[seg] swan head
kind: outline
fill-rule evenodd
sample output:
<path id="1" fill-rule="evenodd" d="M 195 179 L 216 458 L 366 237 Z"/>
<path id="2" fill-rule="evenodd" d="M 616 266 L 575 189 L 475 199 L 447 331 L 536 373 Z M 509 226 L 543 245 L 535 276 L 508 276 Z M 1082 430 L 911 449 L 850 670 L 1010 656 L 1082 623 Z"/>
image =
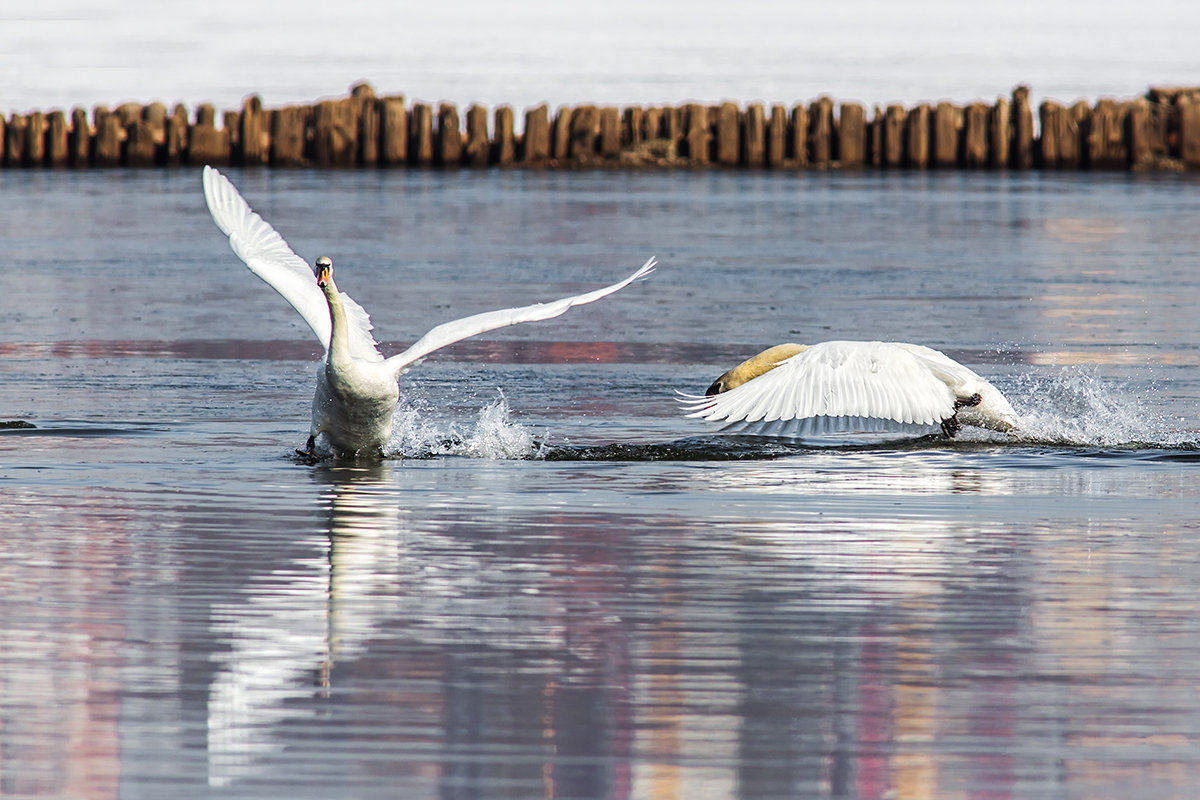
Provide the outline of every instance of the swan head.
<path id="1" fill-rule="evenodd" d="M 321 256 L 316 261 L 316 279 L 318 286 L 323 289 L 332 284 L 332 262 L 330 258 L 326 256 Z"/>
<path id="2" fill-rule="evenodd" d="M 739 364 L 716 379 L 705 392 L 707 397 L 729 391 L 771 370 L 787 359 L 808 349 L 806 345 L 788 343 L 772 347 Z"/>

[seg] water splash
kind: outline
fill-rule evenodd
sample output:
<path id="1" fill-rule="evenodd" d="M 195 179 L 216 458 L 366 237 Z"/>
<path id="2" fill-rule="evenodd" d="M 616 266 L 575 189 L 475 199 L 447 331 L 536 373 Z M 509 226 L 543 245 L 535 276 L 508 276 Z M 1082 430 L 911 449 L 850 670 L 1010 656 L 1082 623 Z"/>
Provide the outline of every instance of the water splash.
<path id="1" fill-rule="evenodd" d="M 492 460 L 532 458 L 538 454 L 541 445 L 527 428 L 512 420 L 506 399 L 501 395 L 495 402 L 481 409 L 473 424 L 464 430 L 460 423 L 433 420 L 419 407 L 409 406 L 398 408 L 394 417 L 393 432 L 385 453 L 390 458 L 424 458 L 453 455 Z"/>
<path id="2" fill-rule="evenodd" d="M 1013 385 L 1003 387 L 1006 395 L 1017 409 L 1021 420 L 1017 435 L 1022 441 L 1055 444 L 1103 446 L 1168 447 L 1195 444 L 1195 431 L 1182 430 L 1184 420 L 1169 417 L 1151 398 L 1161 393 L 1154 386 L 1142 384 L 1137 385 L 1100 379 L 1090 369 L 1072 366 L 1062 368 L 1057 374 L 1020 376 Z"/>

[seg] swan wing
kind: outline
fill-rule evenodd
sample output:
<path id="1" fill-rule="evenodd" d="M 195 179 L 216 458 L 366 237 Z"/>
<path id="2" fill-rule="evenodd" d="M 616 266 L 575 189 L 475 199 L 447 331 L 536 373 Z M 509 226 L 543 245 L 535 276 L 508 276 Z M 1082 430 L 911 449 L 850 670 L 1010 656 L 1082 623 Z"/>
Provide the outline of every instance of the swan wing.
<path id="1" fill-rule="evenodd" d="M 293 306 L 313 331 L 323 347 L 328 348 L 331 334 L 331 322 L 327 300 L 316 283 L 311 265 L 294 253 L 280 234 L 258 214 L 253 211 L 231 182 L 216 169 L 206 165 L 203 170 L 203 187 L 208 208 L 219 229 L 228 236 L 231 248 L 246 264 L 252 272 L 272 287 Z M 374 361 L 382 360 L 371 332 L 372 327 L 368 313 L 342 291 L 341 295 L 346 311 L 350 330 L 351 352 L 356 357 Z"/>
<path id="2" fill-rule="evenodd" d="M 430 353 L 455 342 L 492 330 L 521 323 L 550 319 L 561 315 L 572 307 L 593 302 L 616 292 L 653 271 L 657 260 L 652 257 L 641 268 L 625 279 L 609 286 L 586 293 L 548 302 L 481 313 L 436 326 L 403 352 L 387 359 L 385 363 L 393 368 L 394 374 L 398 376 L 414 363 Z"/>
<path id="3" fill-rule="evenodd" d="M 856 418 L 855 425 L 874 420 L 886 423 L 882 427 L 935 425 L 954 415 L 955 393 L 919 356 L 896 344 L 877 342 L 833 342 L 817 344 L 782 362 L 777 367 L 725 393 L 705 397 L 683 396 L 687 416 L 725 422 L 734 429 L 764 433 L 773 430 L 798 432 L 787 435 L 803 435 L 808 432 L 827 429 L 831 422 L 800 423 L 808 419 Z"/>

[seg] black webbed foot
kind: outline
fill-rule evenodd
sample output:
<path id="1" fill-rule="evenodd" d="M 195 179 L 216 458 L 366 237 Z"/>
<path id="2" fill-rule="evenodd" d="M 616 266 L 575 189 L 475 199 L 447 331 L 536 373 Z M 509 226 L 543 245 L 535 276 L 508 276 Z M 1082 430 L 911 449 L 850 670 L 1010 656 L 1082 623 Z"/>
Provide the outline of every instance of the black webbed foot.
<path id="1" fill-rule="evenodd" d="M 956 411 L 961 408 L 966 407 L 974 407 L 980 405 L 982 402 L 982 397 L 980 393 L 976 393 L 967 398 L 955 398 L 954 408 Z"/>
<path id="2" fill-rule="evenodd" d="M 956 414 L 941 421 L 941 429 L 944 436 L 948 438 L 953 438 L 961 428 L 961 424 L 958 420 Z"/>

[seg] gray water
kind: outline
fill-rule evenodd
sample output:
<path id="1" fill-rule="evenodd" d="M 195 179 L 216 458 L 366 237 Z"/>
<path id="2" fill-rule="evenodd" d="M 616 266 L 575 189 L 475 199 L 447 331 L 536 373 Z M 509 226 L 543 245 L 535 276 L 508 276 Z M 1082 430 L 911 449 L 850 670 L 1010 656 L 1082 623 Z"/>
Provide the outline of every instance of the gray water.
<path id="1" fill-rule="evenodd" d="M 0 429 L 0 794 L 6 797 L 870 798 L 899 797 L 1189 798 L 1200 783 L 1200 320 L 1200 191 L 1192 176 L 234 172 L 230 176 L 303 257 L 332 256 L 342 288 L 368 308 L 389 354 L 444 319 L 589 290 L 626 275 L 654 253 L 663 264 L 648 280 L 557 320 L 495 332 L 435 354 L 405 378 L 389 460 L 304 464 L 292 452 L 304 443 L 318 347 L 291 308 L 242 266 L 209 220 L 196 172 L 1 173 L 0 416 L 36 426 Z M 940 348 L 994 380 L 1025 418 L 1020 439 L 968 430 L 959 440 L 817 446 L 724 436 L 678 412 L 675 391 L 699 391 L 735 362 L 775 342 L 839 338 L 913 341 Z"/>

